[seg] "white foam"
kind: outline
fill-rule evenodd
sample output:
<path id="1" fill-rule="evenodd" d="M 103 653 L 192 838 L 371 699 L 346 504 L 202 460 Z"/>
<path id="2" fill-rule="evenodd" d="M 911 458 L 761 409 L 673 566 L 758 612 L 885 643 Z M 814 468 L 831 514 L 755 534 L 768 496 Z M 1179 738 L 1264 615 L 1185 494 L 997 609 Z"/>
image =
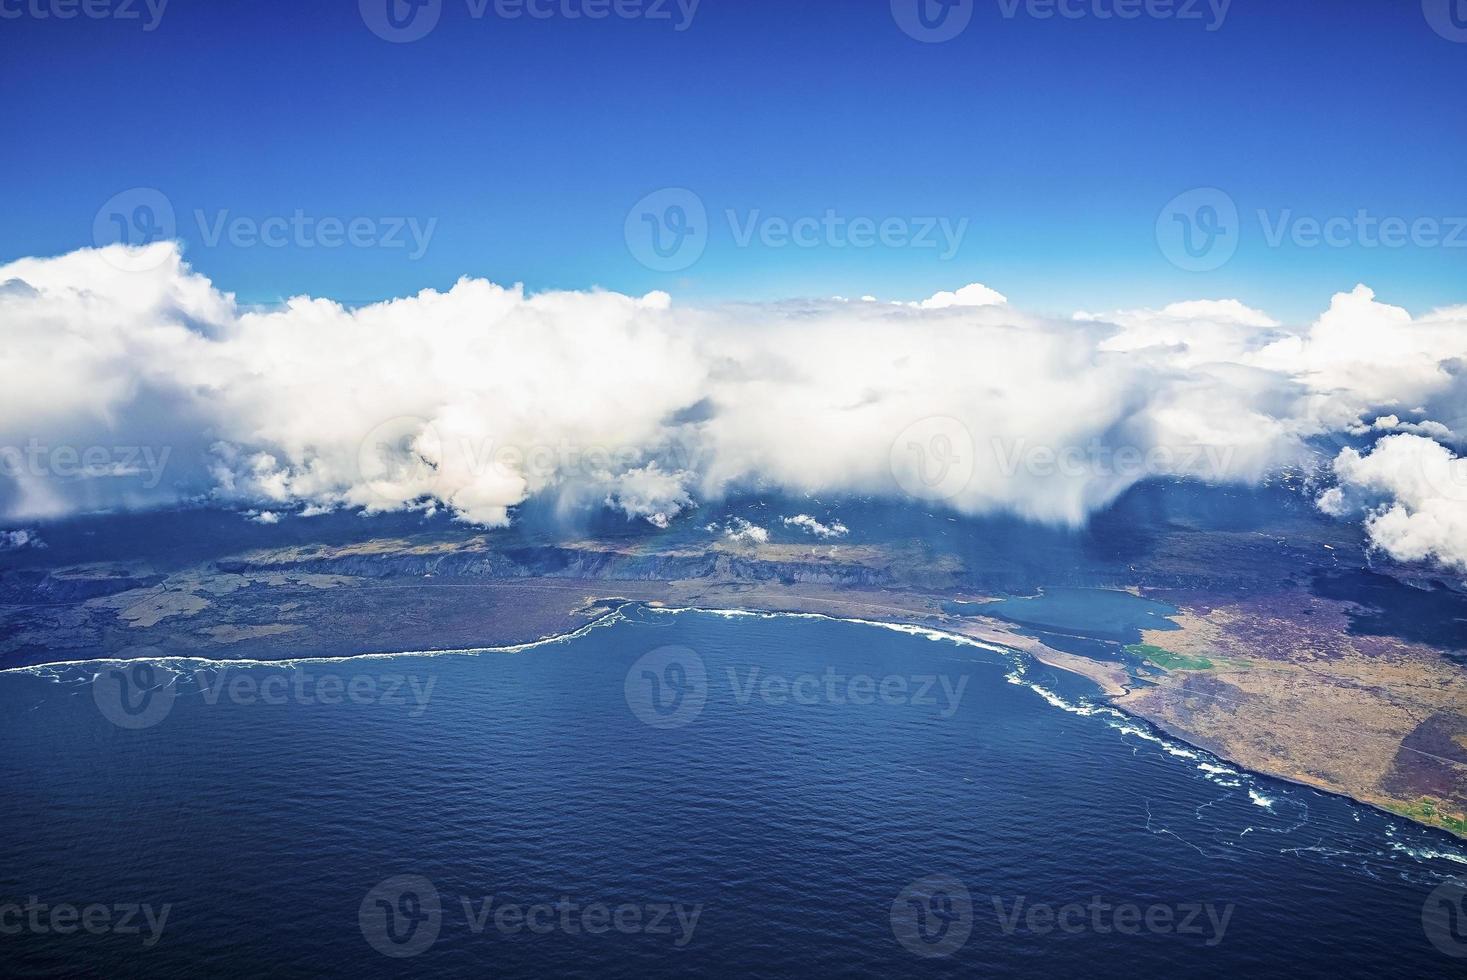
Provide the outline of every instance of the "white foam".
<path id="1" fill-rule="evenodd" d="M 805 619 L 865 625 L 939 642 L 948 642 L 1002 655 L 1010 667 L 1004 678 L 1009 683 L 1025 686 L 1053 707 L 1083 717 L 1101 716 L 1112 730 L 1156 746 L 1171 756 L 1196 762 L 1196 769 L 1208 780 L 1220 786 L 1234 788 L 1253 783 L 1255 776 L 1221 764 L 1214 757 L 1147 728 L 1136 718 L 1110 706 L 1084 701 L 1073 703 L 1052 690 L 1027 680 L 1030 657 L 1021 651 L 931 627 L 805 612 L 777 612 L 730 608 L 652 606 L 626 599 L 615 609 L 572 631 L 520 644 L 431 651 L 406 651 L 280 660 L 218 660 L 206 658 L 167 657 L 149 661 L 179 675 L 188 667 L 209 666 L 271 667 L 286 668 L 309 664 L 321 665 L 360 660 L 388 660 L 406 657 L 469 656 L 492 653 L 513 654 L 569 641 L 586 635 L 596 628 L 627 621 L 626 610 L 633 607 L 656 614 L 703 614 L 724 618 Z M 89 667 L 88 682 L 103 668 L 137 662 L 115 658 L 74 661 L 61 661 L 0 670 L 0 674 L 27 674 L 61 682 L 78 679 L 74 668 Z M 1467 853 L 1433 847 L 1413 848 L 1391 841 L 1392 849 L 1421 861 L 1444 860 L 1467 866 Z M 1277 799 L 1266 795 L 1250 784 L 1247 789 L 1251 803 L 1272 812 Z M 1307 816 L 1293 827 L 1271 833 L 1292 831 L 1307 821 Z M 1395 826 L 1387 828 L 1387 837 L 1394 836 Z M 1320 848 L 1294 848 L 1287 851 L 1314 850 Z M 1242 834 L 1256 830 L 1250 825 Z"/>
<path id="2" fill-rule="evenodd" d="M 1467 853 L 1457 850 L 1442 850 L 1432 847 L 1423 847 L 1417 848 L 1409 847 L 1394 841 L 1390 845 L 1392 850 L 1399 852 L 1420 860 L 1446 860 L 1458 864 L 1467 865 Z"/>
<path id="3" fill-rule="evenodd" d="M 368 660 L 390 660 L 409 657 L 469 656 L 484 654 L 511 654 L 569 641 L 586 635 L 594 629 L 626 620 L 623 611 L 630 602 L 625 604 L 572 631 L 519 644 L 440 650 L 418 650 L 356 654 L 336 657 L 285 658 L 276 660 L 238 659 L 169 656 L 157 658 L 99 658 L 71 661 L 59 661 L 0 670 L 0 674 L 24 674 L 58 681 L 70 678 L 62 671 L 72 671 L 77 668 L 96 668 L 93 675 L 104 669 L 142 662 L 150 663 L 178 673 L 201 667 L 267 667 L 289 669 L 306 665 L 326 665 Z"/>

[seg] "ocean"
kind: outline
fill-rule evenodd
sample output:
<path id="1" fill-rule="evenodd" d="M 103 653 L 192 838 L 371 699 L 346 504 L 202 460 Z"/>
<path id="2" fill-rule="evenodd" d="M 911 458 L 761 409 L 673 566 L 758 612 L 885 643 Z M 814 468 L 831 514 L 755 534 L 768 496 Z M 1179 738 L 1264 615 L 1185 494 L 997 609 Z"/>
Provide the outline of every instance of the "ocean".
<path id="1" fill-rule="evenodd" d="M 1106 976 L 1467 976 L 1467 923 L 1461 916 L 1467 845 L 1346 799 L 1242 771 L 1093 701 L 1089 684 L 1011 652 L 915 630 L 811 617 L 657 610 L 631 604 L 577 635 L 512 649 L 243 664 L 176 660 L 51 665 L 0 672 L 0 772 L 5 802 L 0 851 L 0 943 L 6 974 L 183 977 L 202 975 L 748 976 L 765 977 L 1016 974 Z"/>

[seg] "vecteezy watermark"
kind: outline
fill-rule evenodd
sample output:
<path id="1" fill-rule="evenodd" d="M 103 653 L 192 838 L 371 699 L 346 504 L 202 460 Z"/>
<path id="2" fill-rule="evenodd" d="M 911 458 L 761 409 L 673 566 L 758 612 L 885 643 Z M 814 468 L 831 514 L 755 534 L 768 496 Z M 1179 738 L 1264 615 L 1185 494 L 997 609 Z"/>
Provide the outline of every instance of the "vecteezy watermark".
<path id="1" fill-rule="evenodd" d="M 269 248 L 360 248 L 407 249 L 406 258 L 415 261 L 425 255 L 437 226 L 437 217 L 421 221 L 415 217 L 373 217 L 359 216 L 348 218 L 311 215 L 297 208 L 288 216 L 281 215 L 258 218 L 251 216 L 231 216 L 227 208 L 208 213 L 197 209 L 193 213 L 204 247 L 215 248 L 223 241 L 236 248 L 264 247 Z"/>
<path id="2" fill-rule="evenodd" d="M 870 249 L 875 248 L 933 250 L 941 262 L 956 257 L 969 229 L 968 217 L 893 215 L 889 216 L 845 215 L 830 207 L 818 214 L 796 215 L 771 215 L 758 208 L 743 210 L 725 208 L 721 217 L 734 247 L 742 249 L 758 246 L 769 249 Z M 628 211 L 624 225 L 624 238 L 633 257 L 647 268 L 661 272 L 683 271 L 695 264 L 707 248 L 714 228 L 703 200 L 688 188 L 665 188 L 644 196 Z"/>
<path id="3" fill-rule="evenodd" d="M 1319 216 L 1296 213 L 1292 208 L 1256 210 L 1261 242 L 1272 250 L 1287 246 L 1304 249 L 1325 248 L 1402 249 L 1467 248 L 1467 216 L 1382 216 L 1360 208 L 1352 214 Z M 1234 199 L 1223 190 L 1208 187 L 1191 190 L 1176 197 L 1163 208 L 1156 222 L 1156 238 L 1163 255 L 1179 269 L 1200 272 L 1216 270 L 1232 260 L 1246 231 Z"/>
<path id="4" fill-rule="evenodd" d="M 358 919 L 360 930 L 370 946 L 383 955 L 394 958 L 407 958 L 421 954 L 435 943 L 441 930 L 443 917 L 441 898 L 431 880 L 419 875 L 398 875 L 387 878 L 368 891 L 359 906 Z"/>
<path id="5" fill-rule="evenodd" d="M 1210 32 L 1219 30 L 1225 21 L 1233 0 L 996 0 L 1002 19 L 1013 20 L 1023 16 L 1037 20 L 1061 19 L 1128 20 L 1148 19 L 1205 22 L 1205 29 Z M 926 43 L 939 43 L 955 38 L 967 29 L 973 17 L 975 0 L 890 0 L 892 16 L 901 30 L 914 39 Z"/>
<path id="6" fill-rule="evenodd" d="M 995 894 L 991 900 L 999 925 L 1005 935 L 1025 934 L 1043 936 L 1058 932 L 1067 935 L 1088 933 L 1136 936 L 1144 934 L 1201 937 L 1206 947 L 1216 946 L 1223 940 L 1235 909 L 1233 902 L 1222 906 L 1209 902 L 1159 903 L 1113 902 L 1096 895 L 1084 902 L 1053 903 L 1029 903 L 1025 895 L 1016 896 L 1010 902 Z"/>
<path id="7" fill-rule="evenodd" d="M 125 272 L 143 272 L 158 267 L 166 258 L 167 250 L 142 248 L 177 237 L 177 223 L 173 205 L 166 195 L 154 188 L 133 188 L 116 194 L 101 206 L 94 217 L 92 241 L 99 248 L 118 243 L 138 247 L 109 254 L 109 261 Z"/>
<path id="8" fill-rule="evenodd" d="M 1438 35 L 1447 40 L 1458 43 L 1467 43 L 1467 0 L 1422 0 L 1423 13 L 1427 22 Z"/>
<path id="9" fill-rule="evenodd" d="M 233 214 L 228 208 L 211 210 L 195 209 L 190 215 L 197 242 L 208 249 L 225 245 L 236 248 L 365 249 L 403 250 L 411 262 L 425 256 L 437 227 L 437 217 L 422 219 L 412 216 L 338 216 L 313 214 L 298 208 L 287 214 L 260 216 Z M 181 227 L 171 200 L 157 188 L 132 188 L 113 196 L 98 211 L 93 222 L 93 242 L 98 248 L 117 243 L 133 246 L 146 246 L 179 237 Z M 147 271 L 163 261 L 167 253 L 155 250 L 133 250 L 108 257 L 126 271 Z"/>
<path id="10" fill-rule="evenodd" d="M 1156 219 L 1155 236 L 1162 254 L 1173 264 L 1186 271 L 1199 272 L 1214 271 L 1229 262 L 1238 248 L 1240 225 L 1236 204 L 1231 197 L 1219 189 L 1208 187 L 1184 192 L 1168 202 Z"/>
<path id="11" fill-rule="evenodd" d="M 706 208 L 699 196 L 687 188 L 664 188 L 644 196 L 629 211 L 624 222 L 624 238 L 633 257 L 645 267 L 658 272 L 672 272 L 685 270 L 697 262 L 707 247 L 709 236 L 709 226 Z"/>
<path id="12" fill-rule="evenodd" d="M 105 935 L 140 936 L 142 947 L 154 947 L 161 939 L 173 906 L 169 902 L 156 907 L 149 903 L 48 903 L 33 895 L 24 900 L 0 900 L 0 935 L 13 936 L 26 934 L 67 936 L 82 933 L 95 936 Z"/>
<path id="13" fill-rule="evenodd" d="M 1205 21 L 1205 31 L 1214 32 L 1224 25 L 1233 0 L 997 0 L 1003 19 L 1012 20 L 1022 15 L 1041 20 L 1056 19 L 1135 20 L 1140 19 L 1189 21 Z"/>
<path id="14" fill-rule="evenodd" d="M 179 675 L 146 660 L 138 660 L 104 668 L 93 676 L 91 684 L 93 699 L 103 716 L 119 728 L 137 730 L 153 727 L 163 721 L 171 711 L 178 692 L 176 684 Z M 130 648 L 121 652 L 126 656 L 156 656 L 162 653 L 155 648 Z"/>
<path id="15" fill-rule="evenodd" d="M 0 0 L 0 20 L 13 20 L 25 18 L 37 20 L 70 20 L 79 17 L 94 20 L 113 20 L 139 23 L 143 31 L 151 32 L 159 26 L 170 0 Z"/>
<path id="16" fill-rule="evenodd" d="M 961 420 L 947 416 L 933 416 L 919 420 L 905 428 L 893 441 L 890 452 L 890 468 L 897 485 L 908 495 L 921 500 L 937 501 L 955 498 L 967 488 L 975 472 L 975 447 L 971 432 Z"/>
<path id="17" fill-rule="evenodd" d="M 967 233 L 969 221 L 966 217 L 955 220 L 941 216 L 845 217 L 828 208 L 819 216 L 803 216 L 792 218 L 763 214 L 759 208 L 741 214 L 732 208 L 724 212 L 737 248 L 747 248 L 755 241 L 767 248 L 843 248 L 942 249 L 936 258 L 946 262 L 956 255 Z"/>
<path id="18" fill-rule="evenodd" d="M 1265 242 L 1272 249 L 1287 243 L 1299 248 L 1377 248 L 1396 249 L 1410 247 L 1426 249 L 1439 248 L 1467 248 L 1467 216 L 1451 217 L 1420 217 L 1378 216 L 1360 208 L 1351 216 L 1332 216 L 1324 218 L 1295 214 L 1291 208 L 1273 212 L 1258 210 L 1257 215 Z"/>
<path id="19" fill-rule="evenodd" d="M 659 729 L 679 728 L 693 722 L 703 712 L 709 693 L 708 673 L 701 656 L 689 648 L 680 646 L 663 646 L 640 657 L 627 672 L 624 684 L 624 697 L 633 714 L 646 725 Z"/>
<path id="20" fill-rule="evenodd" d="M 900 29 L 914 39 L 924 43 L 939 43 L 953 39 L 965 31 L 972 19 L 975 0 L 891 0 L 890 5 L 893 18 Z"/>
<path id="21" fill-rule="evenodd" d="M 23 446 L 0 445 L 0 477 L 46 477 L 62 480 L 79 480 L 109 477 L 145 477 L 141 485 L 145 489 L 155 489 L 161 482 L 172 450 L 171 446 L 84 446 L 44 443 L 33 437 Z"/>
<path id="22" fill-rule="evenodd" d="M 229 668 L 202 668 L 189 672 L 178 671 L 149 659 L 110 664 L 95 674 L 91 682 L 93 698 L 103 716 L 120 728 L 135 730 L 153 727 L 168 717 L 180 693 L 180 684 L 210 707 L 223 703 L 235 705 L 303 706 L 378 705 L 408 709 L 408 717 L 421 717 L 427 709 L 437 678 L 397 674 L 373 675 L 314 674 L 301 668 L 282 672 L 236 671 Z M 158 648 L 131 648 L 134 655 L 161 658 Z"/>
<path id="23" fill-rule="evenodd" d="M 563 438 L 542 441 L 498 439 L 492 436 L 445 436 L 434 422 L 421 416 L 397 416 L 373 427 L 358 446 L 358 470 L 364 486 L 378 499 L 398 503 L 425 495 L 449 496 L 485 478 L 490 482 L 523 481 L 534 487 L 573 477 L 595 482 L 632 469 L 654 468 L 666 474 L 699 470 L 703 450 L 675 439 L 652 445 L 582 443 Z"/>
<path id="24" fill-rule="evenodd" d="M 970 892 L 961 881 L 946 875 L 938 874 L 922 878 L 904 887 L 891 904 L 890 923 L 894 937 L 907 951 L 924 958 L 937 958 L 951 956 L 966 944 L 974 925 L 974 909 Z"/>
<path id="25" fill-rule="evenodd" d="M 1109 445 L 1096 438 L 1083 445 L 1055 445 L 1032 443 L 1022 437 L 1009 441 L 995 435 L 990 442 L 999 473 L 1006 479 L 1012 479 L 1020 474 L 1042 479 L 1058 476 L 1069 478 L 1106 477 L 1138 479 L 1161 474 L 1202 476 L 1223 474 L 1229 471 L 1237 447 L 1208 445 L 1160 446 Z"/>
<path id="26" fill-rule="evenodd" d="M 1451 879 L 1435 887 L 1423 904 L 1422 922 L 1425 935 L 1435 948 L 1447 956 L 1455 958 L 1467 958 L 1467 879 Z"/>
<path id="27" fill-rule="evenodd" d="M 359 0 L 359 12 L 366 27 L 379 38 L 394 43 L 407 43 L 419 40 L 427 35 L 437 26 L 443 11 L 443 0 Z"/>
<path id="28" fill-rule="evenodd" d="M 360 929 L 367 942 L 376 951 L 391 958 L 407 958 L 421 954 L 433 946 L 445 926 L 457 925 L 473 936 L 486 936 L 491 930 L 501 937 L 560 934 L 568 936 L 640 935 L 662 937 L 674 948 L 683 949 L 691 942 L 703 910 L 702 903 L 584 900 L 561 894 L 550 900 L 526 904 L 501 901 L 496 895 L 460 896 L 456 904 L 463 921 L 451 921 L 440 893 L 432 881 L 420 875 L 405 874 L 388 878 L 371 888 L 357 910 Z"/>
<path id="29" fill-rule="evenodd" d="M 1210 902 L 1146 903 L 1113 900 L 1100 896 L 1059 904 L 1029 901 L 1028 896 L 987 896 L 998 928 L 1005 935 L 1047 936 L 1053 934 L 1170 935 L 1201 938 L 1204 946 L 1213 947 L 1222 942 L 1235 911 L 1235 904 L 1220 905 Z M 982 905 L 976 903 L 964 883 L 949 875 L 935 874 L 920 879 L 902 889 L 890 907 L 891 932 L 902 946 L 919 957 L 930 958 L 951 956 L 967 943 Z"/>
<path id="30" fill-rule="evenodd" d="M 722 671 L 730 703 L 742 707 L 757 703 L 772 707 L 829 705 L 840 706 L 905 706 L 935 709 L 942 720 L 953 717 L 959 709 L 970 677 L 931 674 L 889 675 L 845 674 L 832 665 L 817 673 L 782 674 L 752 664 L 743 668 L 727 667 Z M 624 697 L 634 716 L 650 727 L 661 729 L 679 728 L 695 722 L 714 693 L 726 693 L 714 685 L 702 657 L 688 647 L 666 646 L 649 652 L 633 663 L 624 680 Z"/>
<path id="31" fill-rule="evenodd" d="M 464 0 L 468 18 L 476 22 L 490 16 L 504 20 L 530 20 L 597 21 L 609 18 L 669 23 L 674 31 L 683 32 L 691 27 L 701 0 Z M 423 39 L 437 27 L 444 13 L 445 0 L 359 0 L 359 10 L 364 23 L 373 34 L 389 42 L 406 43 Z"/>

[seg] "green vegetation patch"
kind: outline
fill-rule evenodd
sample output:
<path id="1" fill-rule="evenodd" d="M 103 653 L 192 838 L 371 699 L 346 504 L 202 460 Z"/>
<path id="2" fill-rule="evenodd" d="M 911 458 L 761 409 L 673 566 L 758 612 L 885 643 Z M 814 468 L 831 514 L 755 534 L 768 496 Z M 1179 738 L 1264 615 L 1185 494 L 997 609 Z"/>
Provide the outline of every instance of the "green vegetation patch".
<path id="1" fill-rule="evenodd" d="M 1406 817 L 1425 823 L 1442 827 L 1460 834 L 1467 834 L 1467 819 L 1442 813 L 1439 801 L 1429 797 L 1423 797 L 1412 804 L 1389 804 L 1389 809 Z"/>
<path id="2" fill-rule="evenodd" d="M 1245 668 L 1250 665 L 1247 661 L 1191 656 L 1172 652 L 1151 644 L 1132 644 L 1125 648 L 1128 653 L 1140 657 L 1165 670 L 1210 670 L 1226 668 Z"/>

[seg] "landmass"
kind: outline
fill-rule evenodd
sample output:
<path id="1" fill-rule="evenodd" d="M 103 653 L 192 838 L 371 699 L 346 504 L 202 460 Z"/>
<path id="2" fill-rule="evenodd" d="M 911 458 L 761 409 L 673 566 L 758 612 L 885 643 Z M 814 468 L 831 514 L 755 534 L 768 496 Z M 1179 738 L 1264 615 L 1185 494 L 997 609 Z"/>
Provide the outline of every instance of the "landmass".
<path id="1" fill-rule="evenodd" d="M 1161 628 L 1141 630 L 1131 643 L 1024 624 L 988 612 L 1000 592 L 979 587 L 972 549 L 934 547 L 930 536 L 867 543 L 758 541 L 711 532 L 701 538 L 530 541 L 462 530 L 338 541 L 249 547 L 205 560 L 110 559 L 67 564 L 34 556 L 30 566 L 0 567 L 0 667 L 108 657 L 182 656 L 264 660 L 515 645 L 574 631 L 627 601 L 682 607 L 797 612 L 921 626 L 1013 649 L 1094 682 L 1099 699 L 1249 769 L 1344 795 L 1467 838 L 1467 670 L 1449 637 L 1467 620 L 1467 598 L 1401 582 L 1353 584 L 1338 577 L 1366 572 L 1339 568 L 1334 545 L 1307 536 L 1286 541 L 1246 531 L 1189 531 L 1153 541 L 1141 570 L 1115 562 L 1080 584 L 1166 601 L 1176 611 Z M 1272 551 L 1291 550 L 1288 576 L 1247 577 Z M 1411 602 L 1435 602 L 1430 616 L 1411 615 Z"/>

